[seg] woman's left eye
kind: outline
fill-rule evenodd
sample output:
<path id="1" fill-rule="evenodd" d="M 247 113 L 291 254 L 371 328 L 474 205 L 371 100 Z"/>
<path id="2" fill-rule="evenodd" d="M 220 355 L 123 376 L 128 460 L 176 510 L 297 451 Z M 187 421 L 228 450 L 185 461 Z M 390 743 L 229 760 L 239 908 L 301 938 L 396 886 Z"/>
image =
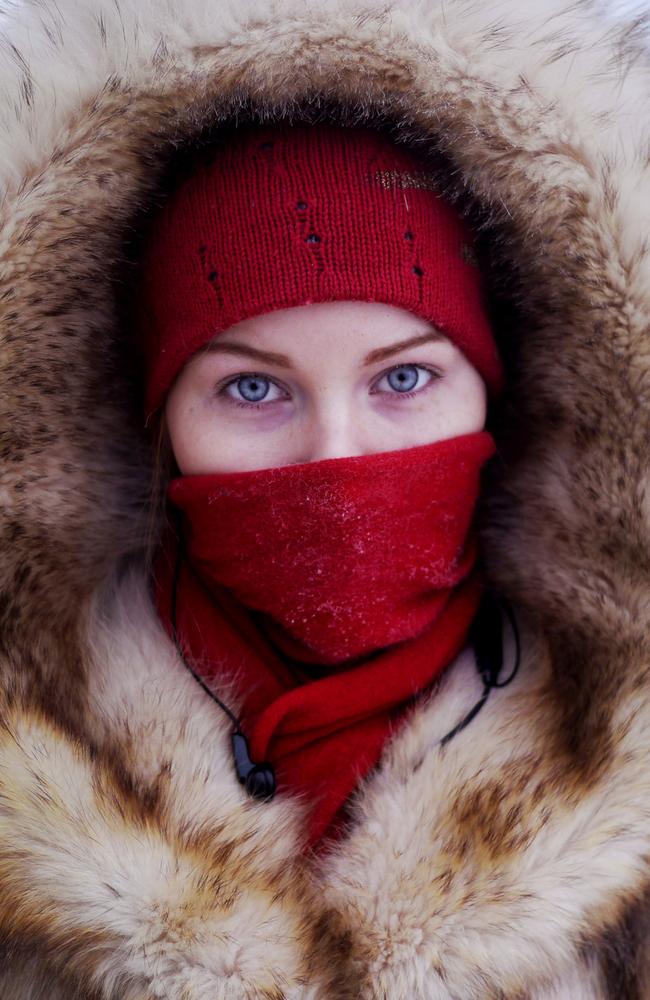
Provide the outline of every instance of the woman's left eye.
<path id="1" fill-rule="evenodd" d="M 438 376 L 432 370 L 419 365 L 409 364 L 405 364 L 394 367 L 384 374 L 374 385 L 373 391 L 386 392 L 392 394 L 412 394 L 425 387 Z"/>

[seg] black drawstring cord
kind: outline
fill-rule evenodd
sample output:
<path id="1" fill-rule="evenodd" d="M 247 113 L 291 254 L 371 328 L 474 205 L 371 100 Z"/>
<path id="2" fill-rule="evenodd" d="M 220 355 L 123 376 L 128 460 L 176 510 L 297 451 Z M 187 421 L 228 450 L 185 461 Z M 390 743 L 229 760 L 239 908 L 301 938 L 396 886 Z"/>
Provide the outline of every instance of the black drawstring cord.
<path id="1" fill-rule="evenodd" d="M 269 802 L 274 796 L 276 788 L 275 774 L 271 765 L 267 761 L 257 765 L 251 760 L 247 738 L 241 730 L 240 721 L 229 708 L 214 694 L 188 662 L 181 648 L 177 632 L 177 618 L 176 614 L 178 582 L 182 560 L 182 532 L 177 530 L 177 550 L 172 583 L 171 602 L 171 621 L 174 643 L 181 660 L 202 688 L 221 708 L 228 716 L 236 729 L 231 735 L 231 741 L 236 773 L 239 781 L 251 797 Z"/>
<path id="2" fill-rule="evenodd" d="M 454 727 L 447 735 L 440 740 L 440 746 L 445 746 L 454 736 L 465 728 L 475 717 L 486 702 L 491 690 L 491 687 L 485 687 L 482 695 L 479 700 L 461 722 Z"/>
<path id="3" fill-rule="evenodd" d="M 504 598 L 498 598 L 489 590 L 484 593 L 479 610 L 472 623 L 469 634 L 475 653 L 477 669 L 482 678 L 484 687 L 482 695 L 466 716 L 444 737 L 440 741 L 441 746 L 445 745 L 472 721 L 486 702 L 492 690 L 505 687 L 513 680 L 519 670 L 521 649 L 519 632 L 511 606 Z M 502 624 L 499 606 L 504 606 L 512 628 L 516 646 L 515 663 L 509 676 L 503 681 L 498 680 L 503 662 Z"/>

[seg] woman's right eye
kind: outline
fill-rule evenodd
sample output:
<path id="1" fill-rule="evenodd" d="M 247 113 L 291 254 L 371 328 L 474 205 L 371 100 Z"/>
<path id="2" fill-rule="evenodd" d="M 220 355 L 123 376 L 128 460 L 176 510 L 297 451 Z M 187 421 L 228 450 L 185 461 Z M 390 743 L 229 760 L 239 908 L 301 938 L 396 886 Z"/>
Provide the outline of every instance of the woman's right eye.
<path id="1" fill-rule="evenodd" d="M 222 393 L 241 405 L 252 405 L 271 402 L 282 398 L 286 395 L 275 382 L 262 375 L 251 373 L 252 374 L 241 375 L 230 381 L 221 389 Z"/>

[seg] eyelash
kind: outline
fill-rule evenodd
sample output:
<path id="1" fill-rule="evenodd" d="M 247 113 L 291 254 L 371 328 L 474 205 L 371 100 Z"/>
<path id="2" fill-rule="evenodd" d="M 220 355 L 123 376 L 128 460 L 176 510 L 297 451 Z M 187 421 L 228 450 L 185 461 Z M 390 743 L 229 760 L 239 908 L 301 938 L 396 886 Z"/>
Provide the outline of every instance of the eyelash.
<path id="1" fill-rule="evenodd" d="M 263 402 L 255 403 L 236 400 L 227 396 L 225 390 L 240 379 L 246 377 L 258 377 L 263 378 L 278 385 L 276 381 L 258 372 L 242 372 L 231 378 L 217 389 L 216 395 L 224 397 L 233 405 L 239 408 L 249 410 L 253 409 L 258 410 L 266 408 L 270 404 Z M 384 394 L 404 399 L 410 399 L 429 389 L 442 376 L 440 372 L 430 366 L 418 363 L 412 366 L 429 373 L 433 378 L 422 387 L 405 393 L 393 392 Z M 409 363 L 403 362 L 391 367 L 378 375 L 375 381 L 378 382 L 392 371 L 404 367 Z"/>

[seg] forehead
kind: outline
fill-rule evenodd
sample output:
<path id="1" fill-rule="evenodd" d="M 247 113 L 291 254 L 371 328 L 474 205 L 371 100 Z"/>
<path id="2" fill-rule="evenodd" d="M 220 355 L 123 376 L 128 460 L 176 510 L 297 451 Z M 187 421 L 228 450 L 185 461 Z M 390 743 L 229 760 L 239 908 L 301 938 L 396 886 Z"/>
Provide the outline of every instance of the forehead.
<path id="1" fill-rule="evenodd" d="M 427 321 L 402 308 L 378 302 L 337 301 L 311 304 L 255 316 L 244 320 L 214 336 L 206 346 L 206 353 L 234 353 L 237 348 L 245 347 L 294 358 L 308 356 L 311 351 L 342 351 L 345 355 L 372 354 L 404 340 L 420 340 L 430 342 L 448 342 L 448 338 Z"/>

